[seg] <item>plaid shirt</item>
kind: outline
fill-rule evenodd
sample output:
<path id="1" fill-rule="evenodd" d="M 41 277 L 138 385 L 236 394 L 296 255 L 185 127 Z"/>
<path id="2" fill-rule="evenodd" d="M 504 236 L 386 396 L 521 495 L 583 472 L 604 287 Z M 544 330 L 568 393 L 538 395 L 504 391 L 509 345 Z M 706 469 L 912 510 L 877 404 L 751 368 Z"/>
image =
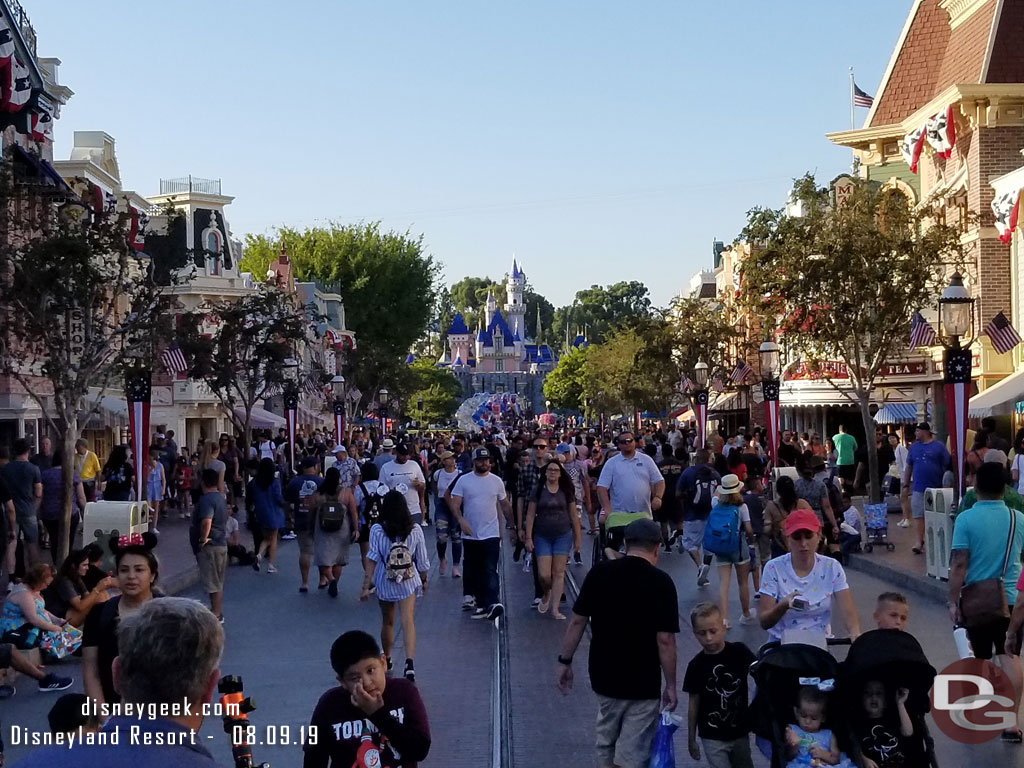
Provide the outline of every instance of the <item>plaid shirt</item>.
<path id="1" fill-rule="evenodd" d="M 352 489 L 356 483 L 356 478 L 360 476 L 360 468 L 357 462 L 349 456 L 344 461 L 337 464 L 340 475 L 340 487 Z"/>
<path id="2" fill-rule="evenodd" d="M 527 504 L 536 492 L 541 470 L 533 460 L 525 466 L 520 466 L 517 482 L 517 498 L 523 500 L 524 505 Z"/>

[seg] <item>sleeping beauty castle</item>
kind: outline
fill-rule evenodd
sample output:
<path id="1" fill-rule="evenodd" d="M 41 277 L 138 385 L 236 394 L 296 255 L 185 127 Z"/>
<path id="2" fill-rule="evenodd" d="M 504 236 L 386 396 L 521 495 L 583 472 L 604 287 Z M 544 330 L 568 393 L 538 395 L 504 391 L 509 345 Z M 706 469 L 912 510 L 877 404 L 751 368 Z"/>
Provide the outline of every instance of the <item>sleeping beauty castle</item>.
<path id="1" fill-rule="evenodd" d="M 537 343 L 526 335 L 524 292 L 526 285 L 526 276 L 515 259 L 506 282 L 507 302 L 501 310 L 492 292 L 488 295 L 476 332 L 472 332 L 462 314 L 456 314 L 448 331 L 447 348 L 438 363 L 439 367 L 447 367 L 460 382 L 466 397 L 482 392 L 515 394 L 523 405 L 538 413 L 544 412 L 543 377 L 557 365 L 557 355 L 548 345 Z M 541 327 L 538 309 L 537 336 Z"/>

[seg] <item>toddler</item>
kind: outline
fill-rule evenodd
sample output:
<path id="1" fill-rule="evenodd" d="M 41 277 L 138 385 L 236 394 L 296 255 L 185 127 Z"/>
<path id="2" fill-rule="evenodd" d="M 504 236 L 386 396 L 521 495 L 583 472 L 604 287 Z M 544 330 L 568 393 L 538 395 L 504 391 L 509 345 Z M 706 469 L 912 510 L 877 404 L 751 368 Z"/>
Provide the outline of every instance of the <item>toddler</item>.
<path id="1" fill-rule="evenodd" d="M 796 723 L 787 727 L 785 734 L 787 750 L 787 768 L 816 768 L 827 765 L 838 765 L 840 761 L 840 753 L 835 735 L 828 729 L 822 727 L 825 717 L 827 698 L 824 692 L 813 686 L 804 686 L 798 691 L 797 703 L 794 709 Z"/>
<path id="2" fill-rule="evenodd" d="M 892 717 L 890 709 L 887 713 L 886 688 L 880 680 L 870 680 L 865 683 L 862 694 L 862 716 L 856 721 L 855 733 L 860 742 L 864 759 L 863 768 L 894 768 L 898 766 L 919 764 L 909 759 L 913 745 L 908 741 L 914 734 L 913 725 L 906 708 L 909 690 L 905 688 L 897 689 L 895 701 L 896 717 Z"/>
<path id="3" fill-rule="evenodd" d="M 175 469 L 176 486 L 178 491 L 177 496 L 181 519 L 186 519 L 191 517 L 191 506 L 192 468 L 190 459 L 183 456 L 177 458 Z"/>

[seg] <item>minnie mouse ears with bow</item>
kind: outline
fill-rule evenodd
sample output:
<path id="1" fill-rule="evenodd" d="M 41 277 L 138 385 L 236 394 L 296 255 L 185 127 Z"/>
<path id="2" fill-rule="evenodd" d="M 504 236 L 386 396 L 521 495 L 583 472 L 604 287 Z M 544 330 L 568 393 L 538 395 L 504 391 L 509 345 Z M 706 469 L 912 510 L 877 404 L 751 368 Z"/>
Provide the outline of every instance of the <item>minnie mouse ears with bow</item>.
<path id="1" fill-rule="evenodd" d="M 109 542 L 110 551 L 115 555 L 123 551 L 140 548 L 148 551 L 153 549 L 156 545 L 158 540 L 155 534 L 149 532 L 141 533 L 133 533 L 126 535 L 116 535 L 112 536 Z"/>

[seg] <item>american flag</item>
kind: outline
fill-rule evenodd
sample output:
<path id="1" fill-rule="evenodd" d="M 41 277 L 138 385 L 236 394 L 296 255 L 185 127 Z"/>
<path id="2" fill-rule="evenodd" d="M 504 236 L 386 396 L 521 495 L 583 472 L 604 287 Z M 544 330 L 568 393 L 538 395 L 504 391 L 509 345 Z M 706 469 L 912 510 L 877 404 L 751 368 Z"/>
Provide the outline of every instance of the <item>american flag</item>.
<path id="1" fill-rule="evenodd" d="M 323 393 L 319 380 L 315 375 L 309 375 L 303 384 L 303 391 L 307 394 L 314 397 L 322 397 Z"/>
<path id="2" fill-rule="evenodd" d="M 870 108 L 873 104 L 873 97 L 862 90 L 854 83 L 853 88 L 853 100 L 854 106 Z"/>
<path id="3" fill-rule="evenodd" d="M 735 368 L 730 376 L 730 381 L 737 384 L 742 384 L 747 377 L 751 369 L 749 365 L 745 363 L 742 359 L 738 359 Z"/>
<path id="4" fill-rule="evenodd" d="M 684 374 L 677 385 L 677 391 L 684 394 L 691 389 L 691 383 L 687 376 Z"/>
<path id="5" fill-rule="evenodd" d="M 919 312 L 914 312 L 911 320 L 910 349 L 915 349 L 921 346 L 931 346 L 935 343 L 936 335 L 935 331 Z"/>
<path id="6" fill-rule="evenodd" d="M 1007 353 L 1019 344 L 1022 339 L 1010 323 L 1003 312 L 999 312 L 984 328 L 984 332 L 991 340 L 994 348 L 1001 354 Z"/>
<path id="7" fill-rule="evenodd" d="M 716 392 L 719 393 L 723 392 L 725 388 L 725 384 L 721 377 L 716 375 L 712 380 L 711 385 L 712 389 Z"/>
<path id="8" fill-rule="evenodd" d="M 173 345 L 164 350 L 161 356 L 161 360 L 167 372 L 173 375 L 186 372 L 189 368 L 184 354 L 178 345 Z"/>

